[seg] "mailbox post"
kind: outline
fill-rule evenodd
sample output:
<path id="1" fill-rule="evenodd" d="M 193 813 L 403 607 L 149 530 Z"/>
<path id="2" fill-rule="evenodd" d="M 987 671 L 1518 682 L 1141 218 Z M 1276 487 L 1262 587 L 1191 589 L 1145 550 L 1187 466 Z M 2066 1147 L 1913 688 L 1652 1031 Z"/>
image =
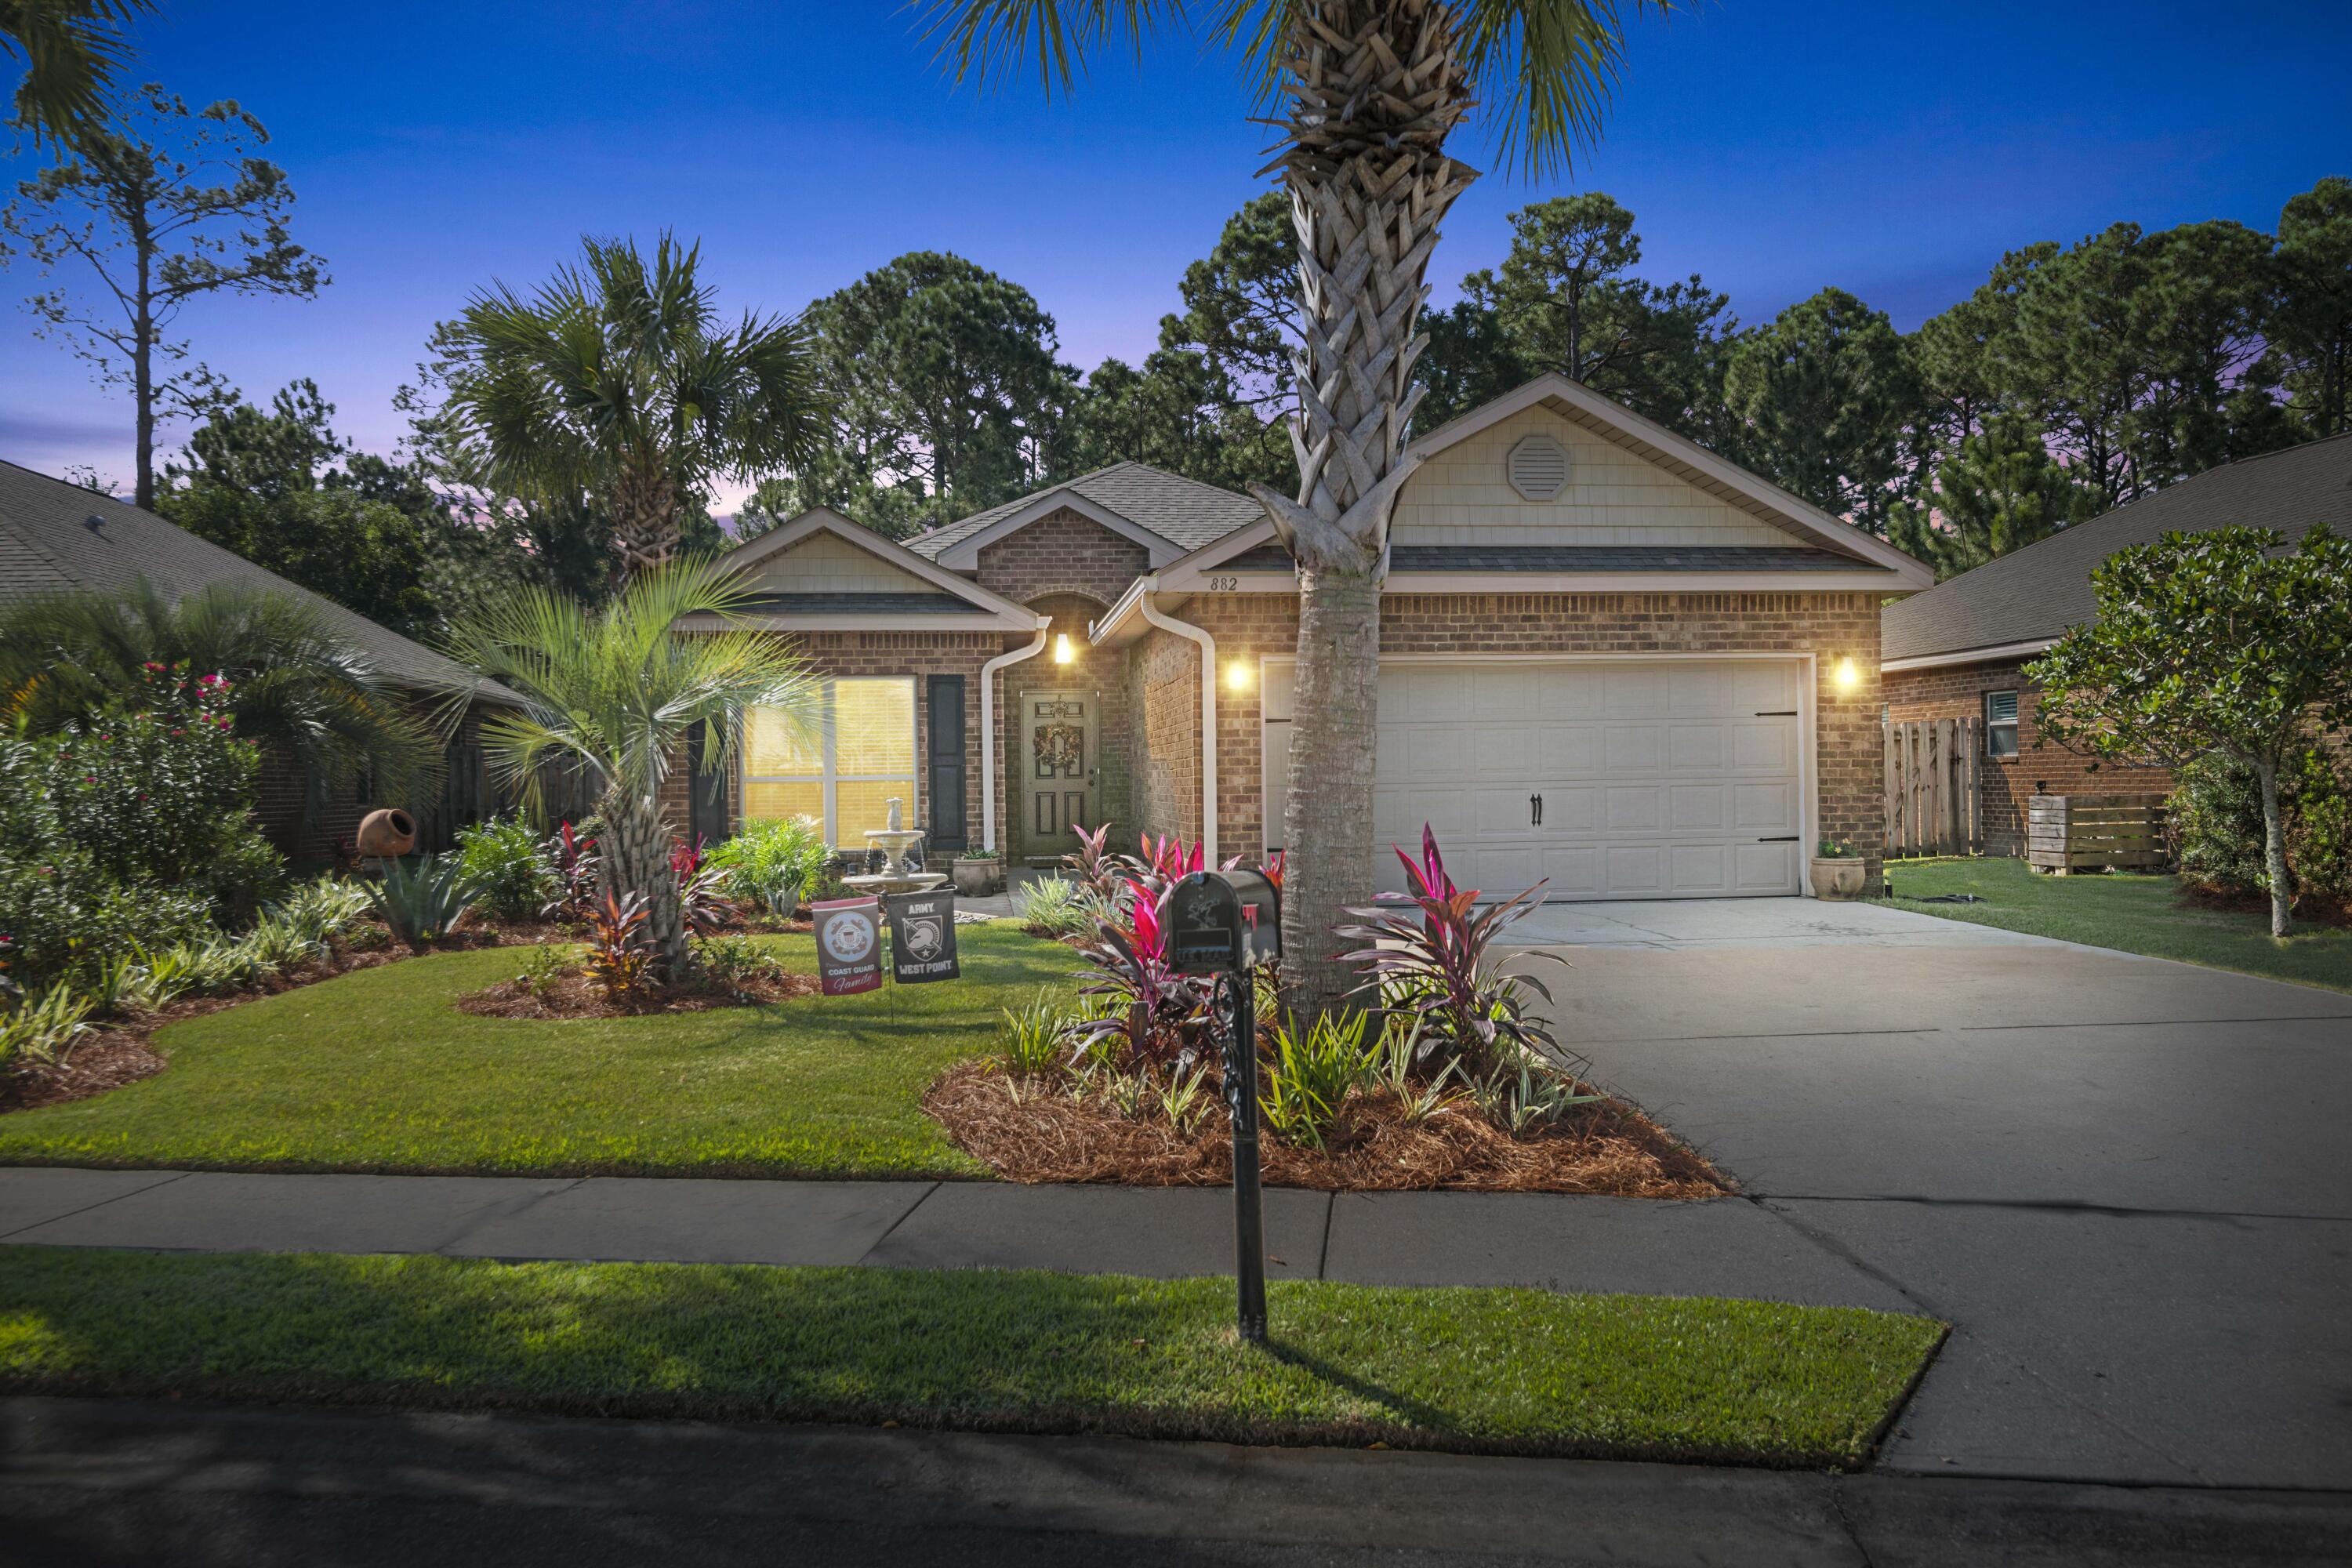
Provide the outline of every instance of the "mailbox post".
<path id="1" fill-rule="evenodd" d="M 1170 931 L 1171 966 L 1176 973 L 1213 977 L 1217 984 L 1212 1010 L 1222 1018 L 1223 1080 L 1232 1129 L 1237 1254 L 1238 1330 L 1243 1340 L 1263 1343 L 1267 1334 L 1265 1275 L 1253 968 L 1279 957 L 1279 893 L 1261 873 L 1237 871 L 1191 873 L 1170 889 L 1163 918 Z"/>

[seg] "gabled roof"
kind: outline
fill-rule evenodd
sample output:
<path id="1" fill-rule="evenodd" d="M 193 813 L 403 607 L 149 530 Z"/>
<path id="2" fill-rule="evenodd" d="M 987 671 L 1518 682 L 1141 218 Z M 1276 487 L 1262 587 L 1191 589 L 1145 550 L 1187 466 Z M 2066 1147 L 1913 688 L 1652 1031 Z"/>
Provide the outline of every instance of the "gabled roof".
<path id="1" fill-rule="evenodd" d="M 1138 462 L 1125 460 L 933 530 L 908 541 L 908 549 L 954 569 L 973 570 L 981 547 L 1067 507 L 1146 546 L 1154 567 L 1264 519 L 1264 509 L 1250 498 Z"/>
<path id="2" fill-rule="evenodd" d="M 800 629 L 849 629 L 868 617 L 880 626 L 897 625 L 911 615 L 924 617 L 927 629 L 957 629 L 940 617 L 971 627 L 1031 632 L 1042 622 L 1036 614 L 825 507 L 811 509 L 725 553 L 719 563 L 731 570 L 748 572 L 821 532 L 842 541 L 905 575 L 928 585 L 930 591 L 848 592 L 802 592 L 782 590 L 753 596 L 744 612 Z"/>
<path id="3" fill-rule="evenodd" d="M 2173 531 L 2199 531 L 2235 525 L 2277 530 L 2291 547 L 2319 524 L 2352 537 L 2352 434 L 2323 439 L 2210 469 L 1967 572 L 1932 590 L 1888 606 L 1882 613 L 1882 662 L 1888 668 L 1906 661 L 1967 662 L 1954 656 L 1982 649 L 1988 658 L 2036 650 L 2095 614 L 2090 574 L 2113 553 Z"/>
<path id="4" fill-rule="evenodd" d="M 217 583 L 231 582 L 288 595 L 313 607 L 331 628 L 345 637 L 394 682 L 436 692 L 473 686 L 485 700 L 511 702 L 514 694 L 478 678 L 445 656 L 136 506 L 0 459 L 0 598 L 20 598 L 44 592 L 120 590 L 142 576 L 175 600 Z"/>
<path id="5" fill-rule="evenodd" d="M 1792 534 L 1798 542 L 1845 553 L 1863 564 L 1894 572 L 1903 587 L 1925 588 L 1932 584 L 1932 571 L 1915 558 L 1582 384 L 1556 374 L 1546 374 L 1411 441 L 1407 451 L 1426 458 L 1538 405 L 1653 463 L 1727 502 Z"/>

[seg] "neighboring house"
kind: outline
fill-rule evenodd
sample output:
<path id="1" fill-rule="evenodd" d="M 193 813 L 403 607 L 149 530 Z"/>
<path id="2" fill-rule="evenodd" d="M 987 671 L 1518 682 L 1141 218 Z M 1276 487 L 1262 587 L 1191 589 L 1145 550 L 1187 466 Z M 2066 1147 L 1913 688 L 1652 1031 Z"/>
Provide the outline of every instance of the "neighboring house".
<path id="1" fill-rule="evenodd" d="M 1798 894 L 1815 840 L 1838 838 L 1875 859 L 1882 840 L 1879 605 L 1933 581 L 1915 560 L 1574 382 L 1539 379 L 1419 439 L 1423 466 L 1402 490 L 1383 601 L 1375 824 L 1380 839 L 1411 845 L 1431 823 L 1465 882 L 1510 891 L 1548 877 L 1554 899 Z M 835 843 L 856 847 L 896 795 L 941 852 L 987 846 L 1030 862 L 1060 857 L 1081 826 L 1207 838 L 1212 859 L 1279 848 L 1297 623 L 1295 568 L 1255 501 L 1144 466 L 1124 462 L 897 544 L 818 510 L 733 551 L 758 595 L 761 623 L 793 634 L 830 684 L 833 721 L 814 751 L 757 718 L 732 774 L 677 796 L 679 816 L 703 829 L 787 813 L 818 816 Z"/>
<path id="2" fill-rule="evenodd" d="M 2167 793 L 2172 777 L 2162 768 L 2099 764 L 2042 740 L 2036 724 L 2037 689 L 2022 668 L 2095 611 L 2091 574 L 2110 554 L 2171 531 L 2196 532 L 2231 525 L 2274 529 L 2294 547 L 2315 525 L 2352 534 L 2352 437 L 2339 436 L 2212 468 L 1961 574 L 1927 593 L 1889 605 L 1882 616 L 1882 683 L 1889 720 L 1975 717 L 1982 721 L 1986 755 L 1979 771 L 1986 852 L 2011 857 L 2023 853 L 2023 802 L 2032 794 Z"/>
<path id="3" fill-rule="evenodd" d="M 413 693 L 420 704 L 436 704 L 473 678 L 440 654 L 137 507 L 0 459 L 0 599 L 76 590 L 111 591 L 143 577 L 176 598 L 219 582 L 236 582 L 285 594 L 310 605 L 395 684 Z M 376 805 L 364 785 L 303 824 L 301 779 L 281 756 L 268 758 L 259 777 L 257 813 L 269 839 L 289 856 L 322 858 L 354 832 L 360 816 Z M 391 803 L 427 810 L 428 825 L 443 838 L 457 824 L 485 814 L 491 803 L 470 716 L 446 756 L 446 774 L 440 801 Z M 485 686 L 477 701 L 512 701 L 502 688 Z"/>

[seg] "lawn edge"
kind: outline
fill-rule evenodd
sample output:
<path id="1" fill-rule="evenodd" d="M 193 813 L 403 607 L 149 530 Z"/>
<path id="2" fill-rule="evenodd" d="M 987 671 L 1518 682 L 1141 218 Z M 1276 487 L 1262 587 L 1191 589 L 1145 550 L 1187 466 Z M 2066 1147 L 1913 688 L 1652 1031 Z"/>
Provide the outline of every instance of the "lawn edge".
<path id="1" fill-rule="evenodd" d="M 1733 1446 L 1677 1446 L 1535 1437 L 1491 1437 L 1375 1422 L 1317 1423 L 1238 1419 L 1207 1409 L 1108 1409 L 1097 1406 L 1049 1406 L 1023 1411 L 959 1411 L 930 1405 L 849 1401 L 792 1400 L 771 1403 L 645 1394 L 609 1397 L 380 1383 L 329 1390 L 288 1380 L 226 1378 L 92 1377 L 66 1373 L 0 1373 L 0 1396 L 151 1399 L 180 1403 L 637 1420 L 702 1421 L 741 1426 L 829 1426 L 1023 1436 L 1092 1436 L 1234 1444 L 1242 1447 L 1364 1448 L 1378 1444 L 1391 1450 L 1462 1455 L 1853 1472 L 1869 1466 L 1875 1444 L 1865 1440 L 1850 1452 L 1828 1449 L 1769 1451 Z M 1900 1411 L 1918 1376 L 1916 1372 L 1885 1419 Z M 1932 1360 L 1948 1327 L 1921 1355 L 1920 1371 Z"/>

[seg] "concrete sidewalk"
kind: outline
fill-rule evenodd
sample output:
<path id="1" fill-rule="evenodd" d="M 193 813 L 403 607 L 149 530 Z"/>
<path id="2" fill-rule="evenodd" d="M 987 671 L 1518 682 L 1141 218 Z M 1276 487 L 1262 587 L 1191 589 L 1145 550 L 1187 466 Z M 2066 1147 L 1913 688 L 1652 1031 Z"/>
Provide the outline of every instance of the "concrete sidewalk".
<path id="1" fill-rule="evenodd" d="M 431 1254 L 494 1258 L 934 1268 L 1028 1268 L 1174 1278 L 1234 1271 L 1232 1202 L 1229 1189 L 1020 1185 L 976 1183 L 297 1175 L 0 1168 L 0 1243 L 173 1250 Z M 1693 1204 L 1552 1194 L 1421 1193 L 1341 1194 L 1273 1188 L 1265 1194 L 1269 1276 L 1402 1285 L 1528 1285 L 1558 1289 L 1738 1297 L 1904 1310 L 1903 1298 L 1759 1205 L 1734 1198 Z"/>

